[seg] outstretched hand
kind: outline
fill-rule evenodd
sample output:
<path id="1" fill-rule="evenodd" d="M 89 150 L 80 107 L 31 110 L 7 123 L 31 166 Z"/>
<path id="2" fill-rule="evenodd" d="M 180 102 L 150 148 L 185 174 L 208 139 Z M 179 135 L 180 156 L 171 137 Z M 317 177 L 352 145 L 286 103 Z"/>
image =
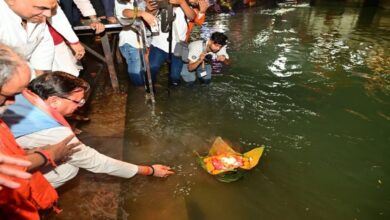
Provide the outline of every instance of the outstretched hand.
<path id="1" fill-rule="evenodd" d="M 152 166 L 154 170 L 154 172 L 153 176 L 158 177 L 167 177 L 174 174 L 174 173 L 170 167 L 168 166 L 157 164 L 156 164 L 152 165 Z"/>
<path id="2" fill-rule="evenodd" d="M 23 179 L 27 179 L 31 177 L 31 174 L 21 170 L 13 168 L 8 165 L 15 165 L 25 167 L 31 166 L 31 162 L 24 160 L 12 157 L 6 155 L 0 154 L 0 173 L 4 175 L 6 177 L 11 177 L 9 176 L 17 177 Z M 2 189 L 2 185 L 13 189 L 17 188 L 21 185 L 20 184 L 12 180 L 0 176 L 0 190 Z"/>

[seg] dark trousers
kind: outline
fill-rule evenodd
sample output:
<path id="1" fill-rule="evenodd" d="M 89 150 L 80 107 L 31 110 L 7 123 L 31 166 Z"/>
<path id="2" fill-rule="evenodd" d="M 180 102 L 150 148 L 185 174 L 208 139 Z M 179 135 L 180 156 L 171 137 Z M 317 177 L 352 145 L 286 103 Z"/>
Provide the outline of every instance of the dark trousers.
<path id="1" fill-rule="evenodd" d="M 73 2 L 72 0 L 60 0 L 60 6 L 72 26 L 76 26 L 81 24 L 80 23 L 81 15 L 79 10 Z"/>
<path id="2" fill-rule="evenodd" d="M 167 61 L 169 57 L 169 53 L 166 52 L 152 45 L 150 48 L 149 56 L 151 75 L 152 73 L 152 78 L 153 82 L 156 82 L 157 75 L 163 63 Z M 180 73 L 182 69 L 183 65 L 183 61 L 182 61 L 181 57 L 177 57 L 172 54 L 172 58 L 170 66 L 169 81 L 170 85 L 176 86 L 181 84 L 180 83 L 181 79 L 180 78 Z"/>

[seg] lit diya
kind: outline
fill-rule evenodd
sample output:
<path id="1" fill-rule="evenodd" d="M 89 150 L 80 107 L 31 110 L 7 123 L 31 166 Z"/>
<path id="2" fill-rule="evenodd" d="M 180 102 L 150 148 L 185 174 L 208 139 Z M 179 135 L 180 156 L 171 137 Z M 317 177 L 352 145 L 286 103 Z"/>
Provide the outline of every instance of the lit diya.
<path id="1" fill-rule="evenodd" d="M 209 173 L 216 176 L 219 181 L 226 182 L 231 182 L 237 180 L 243 176 L 245 170 L 249 170 L 256 166 L 264 150 L 264 146 L 259 147 L 255 148 L 248 152 L 241 154 L 233 150 L 228 144 L 223 141 L 221 137 L 217 137 L 214 142 L 207 156 L 203 157 L 199 155 L 199 161 L 202 167 Z"/>

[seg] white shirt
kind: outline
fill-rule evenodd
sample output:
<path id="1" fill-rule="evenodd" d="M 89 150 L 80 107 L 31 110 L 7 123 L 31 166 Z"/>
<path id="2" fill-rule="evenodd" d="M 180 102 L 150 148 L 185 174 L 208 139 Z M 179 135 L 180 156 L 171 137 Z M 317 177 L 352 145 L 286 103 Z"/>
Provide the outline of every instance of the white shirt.
<path id="1" fill-rule="evenodd" d="M 48 20 L 53 28 L 66 40 L 71 43 L 75 43 L 79 42 L 79 39 L 75 33 L 72 27 L 63 11 L 60 7 L 57 7 L 57 13 L 50 18 Z"/>
<path id="2" fill-rule="evenodd" d="M 137 34 L 130 25 L 129 25 L 124 22 L 129 20 L 130 19 L 124 16 L 123 17 L 123 12 L 126 8 L 127 9 L 133 10 L 134 9 L 132 1 L 125 4 L 120 3 L 116 0 L 115 3 L 115 9 L 116 15 L 120 23 L 124 26 L 122 30 L 119 34 L 119 41 L 118 46 L 122 46 L 126 43 L 135 48 L 140 48 L 142 47 L 142 43 L 138 40 Z M 143 3 L 139 3 L 138 7 L 142 10 L 145 8 Z"/>
<path id="3" fill-rule="evenodd" d="M 188 58 L 190 62 L 196 62 L 199 58 L 202 52 L 206 50 L 206 48 L 205 48 L 209 41 L 205 42 L 203 40 L 199 40 L 197 41 L 191 42 L 188 47 L 189 47 L 189 53 Z M 225 56 L 226 59 L 229 59 L 229 57 L 226 50 L 226 45 L 225 44 L 217 53 L 209 52 L 207 53 L 213 55 L 212 59 L 216 59 L 217 57 L 217 56 L 221 55 Z"/>
<path id="4" fill-rule="evenodd" d="M 96 12 L 92 5 L 90 0 L 73 0 L 73 1 L 84 17 L 88 17 L 91 16 L 96 15 Z"/>
<path id="5" fill-rule="evenodd" d="M 76 167 L 83 168 L 92 172 L 97 173 L 103 173 L 120 177 L 129 178 L 135 175 L 138 171 L 138 166 L 133 164 L 114 159 L 100 153 L 93 148 L 89 147 L 82 143 L 75 136 L 69 143 L 75 143 L 79 142 L 81 143 L 77 148 L 81 149 L 81 150 L 73 154 L 71 158 L 67 163 L 68 163 Z M 17 138 L 16 141 L 22 148 L 27 149 L 44 146 L 50 144 L 54 144 L 58 143 L 73 133 L 70 128 L 62 126 L 57 127 L 36 132 Z M 50 172 L 55 172 L 54 170 Z"/>
<path id="6" fill-rule="evenodd" d="M 175 28 L 173 28 L 172 33 L 172 48 L 171 52 L 173 52 L 175 47 L 176 43 L 181 41 L 185 41 L 186 37 L 187 27 L 186 18 L 184 12 L 181 7 L 174 7 L 174 13 L 176 18 L 175 19 L 172 26 L 176 26 L 177 34 L 175 34 Z M 161 30 L 161 22 L 159 22 L 160 33 L 156 36 L 154 36 L 153 35 L 151 44 L 155 47 L 159 48 L 167 53 L 169 53 L 169 43 L 167 39 L 169 35 L 169 33 L 163 33 Z"/>
<path id="7" fill-rule="evenodd" d="M 22 26 L 22 18 L 13 12 L 3 0 L 0 0 L 0 42 L 12 47 L 14 47 L 19 50 L 17 51 L 23 54 L 33 69 L 42 70 L 51 70 L 54 54 L 54 44 L 50 34 L 46 23 L 39 23 L 39 24 L 27 22 L 26 29 Z"/>

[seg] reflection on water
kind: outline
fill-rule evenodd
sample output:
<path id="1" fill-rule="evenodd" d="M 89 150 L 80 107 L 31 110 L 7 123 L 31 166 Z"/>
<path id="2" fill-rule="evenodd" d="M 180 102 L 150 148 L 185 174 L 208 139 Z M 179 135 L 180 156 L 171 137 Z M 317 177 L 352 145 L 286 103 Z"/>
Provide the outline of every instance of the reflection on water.
<path id="1" fill-rule="evenodd" d="M 365 83 L 365 87 L 368 92 L 372 94 L 378 91 L 388 95 L 386 96 L 390 95 L 390 50 L 387 46 L 385 49 L 382 45 L 378 45 L 374 48 L 369 48 L 368 53 L 369 54 L 366 59 L 367 66 L 372 70 L 373 74 L 369 75 L 364 75 L 365 78 L 367 78 L 367 82 Z"/>
<path id="2" fill-rule="evenodd" d="M 131 219 L 388 219 L 390 215 L 389 171 L 390 141 L 388 133 L 390 116 L 389 99 L 389 47 L 389 17 L 385 11 L 354 8 L 298 5 L 300 7 L 265 10 L 258 7 L 232 17 L 227 15 L 215 15 L 199 30 L 198 37 L 207 38 L 213 31 L 225 31 L 229 37 L 229 50 L 233 65 L 223 69 L 224 75 L 213 79 L 213 84 L 206 86 L 183 87 L 166 92 L 162 87 L 158 88 L 157 102 L 154 108 L 144 104 L 143 94 L 131 88 L 129 92 L 126 127 L 125 159 L 136 163 L 163 163 L 172 165 L 177 174 L 169 179 L 158 179 L 139 177 L 122 183 L 119 217 Z M 243 152 L 263 144 L 267 146 L 260 164 L 239 181 L 231 184 L 220 183 L 203 171 L 197 163 L 194 151 L 206 154 L 215 136 L 222 136 Z"/>

